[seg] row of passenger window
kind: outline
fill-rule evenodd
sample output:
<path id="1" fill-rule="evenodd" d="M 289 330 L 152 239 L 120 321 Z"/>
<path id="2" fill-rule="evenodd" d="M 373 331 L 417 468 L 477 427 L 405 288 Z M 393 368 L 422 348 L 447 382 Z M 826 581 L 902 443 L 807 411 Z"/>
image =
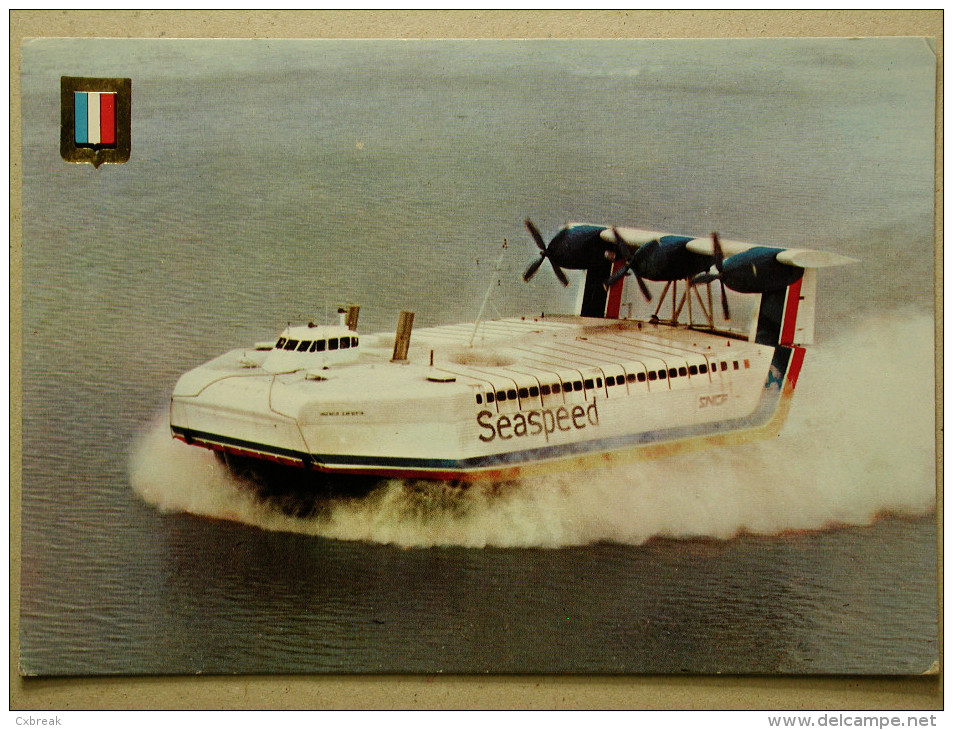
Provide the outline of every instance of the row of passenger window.
<path id="1" fill-rule="evenodd" d="M 563 392 L 574 392 L 603 387 L 603 379 L 598 377 L 593 379 L 578 380 L 562 383 L 558 382 L 537 386 L 507 389 L 476 394 L 476 403 L 479 404 L 533 397 L 546 396 Z M 708 364 L 653 370 L 606 377 L 604 384 L 608 387 L 638 382 L 642 383 L 708 373 Z M 729 370 L 729 361 L 720 361 L 720 371 Z M 742 369 L 742 362 L 732 361 L 733 370 Z M 711 364 L 711 372 L 719 372 L 719 362 Z M 743 368 L 750 368 L 750 360 L 744 359 Z"/>
<path id="2" fill-rule="evenodd" d="M 326 350 L 330 350 L 347 349 L 358 346 L 358 336 L 350 337 L 332 338 L 312 341 L 304 340 L 297 340 L 283 337 L 278 340 L 274 349 L 282 349 L 287 351 L 310 352 L 322 352 Z"/>

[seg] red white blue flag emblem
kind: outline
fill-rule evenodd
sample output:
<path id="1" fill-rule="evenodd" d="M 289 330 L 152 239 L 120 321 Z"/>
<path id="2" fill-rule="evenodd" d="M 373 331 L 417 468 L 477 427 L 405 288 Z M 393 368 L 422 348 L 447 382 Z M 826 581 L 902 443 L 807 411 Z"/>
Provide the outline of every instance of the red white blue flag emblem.
<path id="1" fill-rule="evenodd" d="M 74 113 L 75 143 L 80 146 L 114 146 L 116 142 L 116 94 L 112 92 L 74 92 Z"/>
<path id="2" fill-rule="evenodd" d="M 131 80 L 126 78 L 61 77 L 61 157 L 70 162 L 88 162 L 97 167 L 104 163 L 123 163 L 129 159 L 131 147 Z"/>

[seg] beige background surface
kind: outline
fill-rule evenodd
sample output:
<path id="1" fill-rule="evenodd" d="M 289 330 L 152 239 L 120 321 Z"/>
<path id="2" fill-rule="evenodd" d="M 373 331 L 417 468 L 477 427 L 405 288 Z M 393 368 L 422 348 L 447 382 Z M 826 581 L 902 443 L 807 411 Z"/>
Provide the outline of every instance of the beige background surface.
<path id="1" fill-rule="evenodd" d="M 346 676 L 21 679 L 17 669 L 18 642 L 20 513 L 19 434 L 14 424 L 11 444 L 10 708 L 14 710 L 145 709 L 658 709 L 911 710 L 941 709 L 943 705 L 941 676 L 899 678 L 643 677 L 352 677 Z M 937 271 L 941 272 L 942 176 L 942 88 L 943 16 L 942 10 L 910 11 L 460 11 L 12 11 L 10 15 L 11 91 L 11 387 L 13 424 L 18 423 L 20 354 L 19 328 L 20 208 L 19 80 L 21 39 L 32 37 L 337 37 L 344 38 L 397 37 L 459 38 L 638 37 L 922 36 L 935 37 L 938 60 Z M 938 373 L 942 378 L 941 355 L 938 351 Z M 937 565 L 942 575 L 942 551 Z M 942 522 L 942 499 L 937 518 Z"/>

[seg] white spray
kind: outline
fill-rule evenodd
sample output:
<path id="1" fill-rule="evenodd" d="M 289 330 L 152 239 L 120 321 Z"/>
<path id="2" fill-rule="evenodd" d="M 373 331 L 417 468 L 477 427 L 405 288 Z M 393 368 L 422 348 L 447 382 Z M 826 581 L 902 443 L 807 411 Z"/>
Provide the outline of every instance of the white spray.
<path id="1" fill-rule="evenodd" d="M 134 445 L 131 461 L 131 484 L 139 495 L 160 509 L 239 521 L 266 529 L 293 531 L 340 539 L 374 541 L 401 545 L 528 546 L 554 547 L 608 540 L 637 545 L 655 536 L 730 538 L 741 533 L 767 534 L 868 524 L 884 515 L 918 516 L 936 509 L 935 465 L 933 323 L 929 316 L 908 314 L 865 320 L 847 336 L 809 349 L 786 426 L 778 439 L 629 464 L 611 469 L 563 473 L 505 486 L 476 484 L 467 489 L 390 479 L 365 497 L 327 499 L 318 517 L 295 518 L 256 498 L 248 486 L 230 474 L 209 452 L 171 440 L 166 422 L 155 423 Z"/>

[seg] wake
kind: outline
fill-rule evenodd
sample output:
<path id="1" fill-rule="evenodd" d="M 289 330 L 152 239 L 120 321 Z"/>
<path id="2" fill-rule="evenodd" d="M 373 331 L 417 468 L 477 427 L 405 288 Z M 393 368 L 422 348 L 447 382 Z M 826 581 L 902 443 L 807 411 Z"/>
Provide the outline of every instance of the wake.
<path id="1" fill-rule="evenodd" d="M 884 515 L 921 516 L 936 509 L 933 320 L 925 314 L 882 316 L 865 320 L 843 337 L 809 347 L 787 424 L 778 439 L 589 471 L 561 473 L 504 485 L 474 483 L 464 491 L 445 484 L 386 479 L 364 497 L 322 497 L 314 514 L 303 518 L 289 516 L 229 472 L 210 452 L 172 440 L 166 420 L 153 424 L 134 444 L 130 459 L 130 483 L 138 495 L 161 510 L 238 521 L 269 530 L 291 531 L 344 540 L 360 540 L 411 546 L 567 546 L 603 541 L 640 544 L 654 537 L 727 539 L 743 533 L 766 535 L 871 523 Z"/>

